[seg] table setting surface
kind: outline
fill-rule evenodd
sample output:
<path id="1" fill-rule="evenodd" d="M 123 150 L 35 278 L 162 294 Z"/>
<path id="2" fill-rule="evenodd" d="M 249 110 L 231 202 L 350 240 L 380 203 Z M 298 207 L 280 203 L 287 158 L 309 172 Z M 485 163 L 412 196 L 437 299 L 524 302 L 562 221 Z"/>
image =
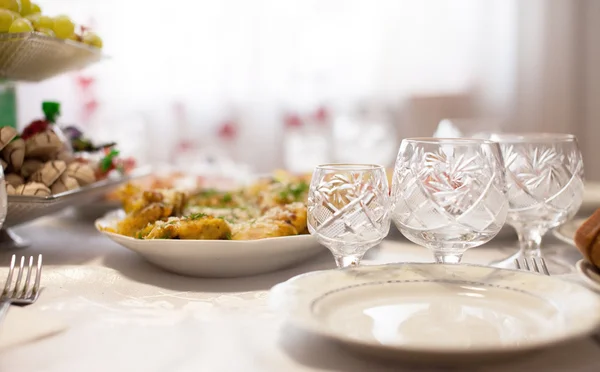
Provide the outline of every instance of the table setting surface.
<path id="1" fill-rule="evenodd" d="M 148 263 L 138 256 L 97 233 L 91 223 L 78 220 L 68 212 L 39 220 L 18 229 L 31 238 L 31 246 L 20 251 L 0 251 L 0 276 L 4 276 L 12 254 L 33 255 L 44 254 L 43 290 L 35 305 L 9 312 L 0 330 L 0 371 L 79 371 L 84 364 L 87 371 L 205 371 L 400 371 L 407 370 L 437 371 L 446 369 L 434 366 L 412 366 L 397 362 L 387 362 L 357 355 L 329 341 L 290 325 L 266 305 L 270 288 L 297 275 L 312 271 L 334 269 L 335 264 L 326 248 L 320 255 L 297 266 L 271 273 L 244 278 L 216 279 L 191 278 L 169 273 Z M 600 344 L 584 339 L 503 363 L 461 368 L 465 371 L 524 371 L 542 369 L 548 371 L 600 371 Z M 401 262 L 432 262 L 428 250 L 397 236 L 385 240 L 367 253 L 361 265 Z M 497 239 L 465 254 L 463 263 L 484 264 L 507 257 L 517 251 L 516 240 Z M 562 258 L 574 265 L 581 257 L 577 250 L 547 235 L 544 251 L 560 249 Z M 565 280 L 579 281 L 577 274 L 563 275 Z M 33 321 L 47 325 L 43 333 Z"/>

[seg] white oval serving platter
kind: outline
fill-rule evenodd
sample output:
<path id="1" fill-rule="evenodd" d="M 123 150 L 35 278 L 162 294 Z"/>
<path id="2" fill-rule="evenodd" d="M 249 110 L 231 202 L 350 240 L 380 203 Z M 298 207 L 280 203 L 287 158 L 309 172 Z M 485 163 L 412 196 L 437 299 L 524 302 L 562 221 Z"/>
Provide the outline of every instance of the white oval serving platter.
<path id="1" fill-rule="evenodd" d="M 110 212 L 95 222 L 96 229 L 118 244 L 139 254 L 152 264 L 174 273 L 198 277 L 226 278 L 256 275 L 271 272 L 298 264 L 316 255 L 325 250 L 311 235 L 302 235 L 246 241 L 218 240 L 169 240 L 165 239 L 147 240 L 142 240 L 104 231 L 103 228 L 115 227 L 117 222 L 124 217 L 124 212 L 120 210 Z"/>

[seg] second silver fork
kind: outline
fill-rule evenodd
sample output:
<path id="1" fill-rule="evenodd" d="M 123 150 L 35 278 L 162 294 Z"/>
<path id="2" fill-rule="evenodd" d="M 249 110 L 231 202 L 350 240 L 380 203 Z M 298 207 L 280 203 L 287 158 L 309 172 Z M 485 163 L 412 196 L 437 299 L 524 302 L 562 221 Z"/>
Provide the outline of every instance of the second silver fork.
<path id="1" fill-rule="evenodd" d="M 550 276 L 550 274 L 545 261 L 543 257 L 534 257 L 530 258 L 524 257 L 519 259 L 515 259 L 515 265 L 518 270 L 530 271 L 546 275 Z"/>
<path id="2" fill-rule="evenodd" d="M 0 296 L 0 323 L 5 316 L 11 304 L 25 306 L 34 303 L 38 298 L 40 291 L 40 285 L 42 270 L 42 256 L 40 253 L 36 264 L 34 267 L 34 260 L 33 256 L 29 257 L 29 262 L 27 268 L 25 265 L 25 257 L 21 257 L 19 266 L 16 268 L 16 255 L 12 256 L 7 278 L 4 288 Z M 32 274 L 35 269 L 35 277 L 33 287 L 31 284 Z M 13 277 L 16 270 L 16 280 L 13 287 Z M 25 276 L 25 281 L 22 285 L 23 276 Z"/>

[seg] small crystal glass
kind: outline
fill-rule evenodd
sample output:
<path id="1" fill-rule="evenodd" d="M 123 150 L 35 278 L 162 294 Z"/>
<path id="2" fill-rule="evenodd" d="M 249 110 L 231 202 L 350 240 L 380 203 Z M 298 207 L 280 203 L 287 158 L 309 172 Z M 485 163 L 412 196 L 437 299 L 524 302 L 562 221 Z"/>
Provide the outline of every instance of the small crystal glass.
<path id="1" fill-rule="evenodd" d="M 568 134 L 533 133 L 529 134 L 492 134 L 489 138 L 493 141 L 498 142 L 502 151 L 506 168 L 508 188 L 507 194 L 509 203 L 507 223 L 514 227 L 519 237 L 520 249 L 516 255 L 494 264 L 503 267 L 512 267 L 515 258 L 528 257 L 541 257 L 542 253 L 540 247 L 543 235 L 549 230 L 560 225 L 575 216 L 583 201 L 584 185 L 583 179 L 584 175 L 582 156 L 575 136 Z M 570 268 L 564 270 L 558 261 L 550 269 L 554 275 L 563 271 L 570 272 Z"/>
<path id="2" fill-rule="evenodd" d="M 339 268 L 359 265 L 366 251 L 377 245 L 388 235 L 390 226 L 389 209 L 389 188 L 385 170 L 382 166 L 365 164 L 326 164 L 317 166 L 313 174 L 308 197 L 308 227 L 310 232 L 319 242 L 331 251 Z"/>
<path id="3" fill-rule="evenodd" d="M 498 144 L 487 140 L 474 139 L 412 138 L 402 141 L 398 155 L 392 185 L 392 219 L 402 234 L 414 243 L 424 246 L 431 250 L 437 263 L 459 263 L 465 251 L 470 248 L 482 245 L 492 239 L 501 229 L 506 219 L 508 208 L 504 164 Z"/>

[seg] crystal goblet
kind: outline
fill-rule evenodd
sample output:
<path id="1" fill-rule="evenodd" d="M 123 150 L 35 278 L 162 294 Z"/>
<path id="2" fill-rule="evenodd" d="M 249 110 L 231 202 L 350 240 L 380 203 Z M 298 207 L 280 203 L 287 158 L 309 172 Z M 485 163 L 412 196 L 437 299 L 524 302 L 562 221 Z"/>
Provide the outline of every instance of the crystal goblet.
<path id="1" fill-rule="evenodd" d="M 498 144 L 487 140 L 474 139 L 412 138 L 402 141 L 396 163 L 392 185 L 392 219 L 402 234 L 410 240 L 431 250 L 437 263 L 459 263 L 467 249 L 481 245 L 492 239 L 501 230 L 507 215 L 508 205 L 505 193 L 506 187 L 504 164 Z"/>
<path id="2" fill-rule="evenodd" d="M 518 235 L 520 248 L 517 254 L 494 265 L 505 267 L 512 266 L 515 258 L 528 257 L 542 257 L 541 244 L 543 235 L 549 230 L 560 225 L 575 216 L 583 201 L 584 185 L 583 181 L 584 171 L 582 157 L 576 137 L 570 134 L 532 133 L 530 134 L 491 134 L 489 139 L 499 143 L 505 162 L 507 178 L 507 194 L 509 205 L 507 223 L 514 227 Z M 555 273 L 572 271 L 555 262 L 550 269 Z"/>
<path id="3" fill-rule="evenodd" d="M 390 224 L 389 211 L 389 189 L 385 169 L 380 165 L 357 164 L 327 164 L 317 166 L 313 174 L 308 197 L 308 227 L 311 234 L 323 245 L 331 251 L 339 268 L 358 265 L 367 250 L 379 244 L 389 232 Z"/>

